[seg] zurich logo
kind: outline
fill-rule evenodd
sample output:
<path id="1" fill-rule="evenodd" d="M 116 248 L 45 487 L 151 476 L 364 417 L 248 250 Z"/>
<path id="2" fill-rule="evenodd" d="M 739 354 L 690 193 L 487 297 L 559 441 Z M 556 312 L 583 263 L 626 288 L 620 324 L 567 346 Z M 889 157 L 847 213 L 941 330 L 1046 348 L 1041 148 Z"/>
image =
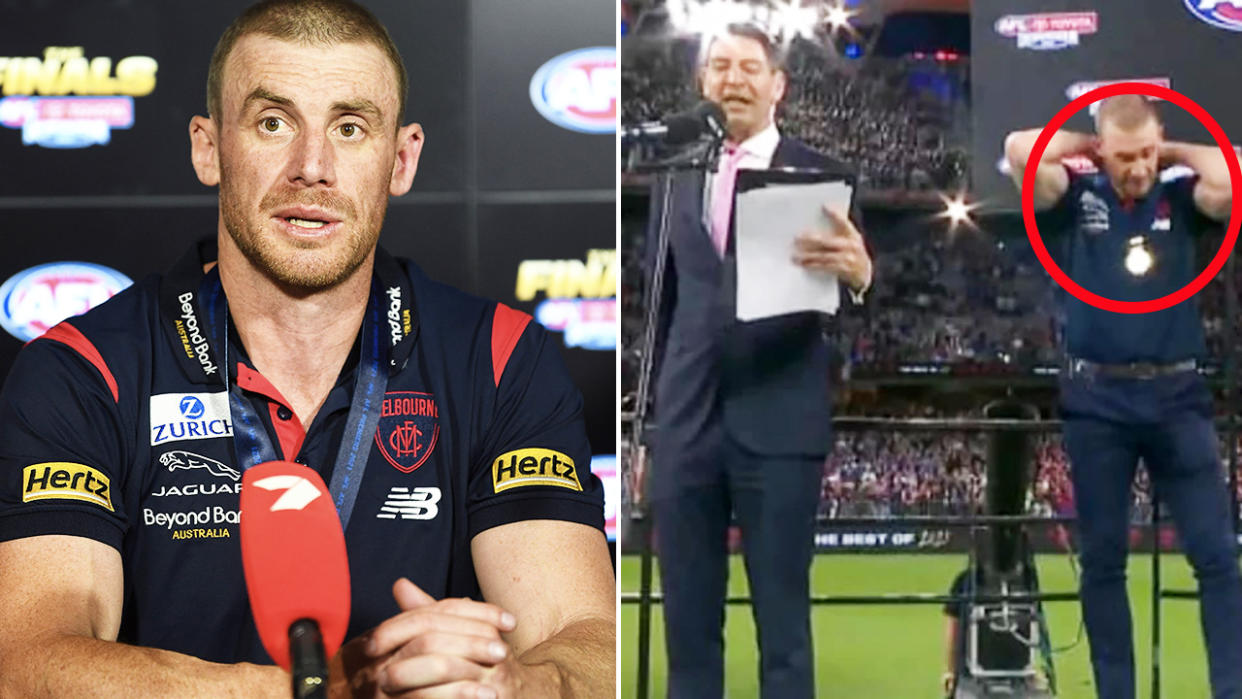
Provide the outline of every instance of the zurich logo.
<path id="1" fill-rule="evenodd" d="M 0 285 L 0 327 L 24 342 L 37 338 L 58 323 L 70 317 L 79 315 L 102 303 L 132 284 L 127 276 L 107 267 L 83 262 L 55 262 L 32 267 L 16 274 Z"/>
<path id="2" fill-rule="evenodd" d="M 1217 27 L 1228 30 L 1242 32 L 1242 0 L 1183 0 L 1186 7 L 1193 15 L 1202 21 Z"/>
<path id="3" fill-rule="evenodd" d="M 193 396 L 187 396 L 181 399 L 179 406 L 181 412 L 184 417 L 191 420 L 199 419 L 204 413 L 205 409 L 202 401 Z"/>
<path id="4" fill-rule="evenodd" d="M 536 71 L 530 83 L 530 99 L 542 116 L 561 127 L 571 130 L 588 133 L 615 133 L 619 87 L 615 47 L 591 47 L 564 53 L 549 60 Z"/>

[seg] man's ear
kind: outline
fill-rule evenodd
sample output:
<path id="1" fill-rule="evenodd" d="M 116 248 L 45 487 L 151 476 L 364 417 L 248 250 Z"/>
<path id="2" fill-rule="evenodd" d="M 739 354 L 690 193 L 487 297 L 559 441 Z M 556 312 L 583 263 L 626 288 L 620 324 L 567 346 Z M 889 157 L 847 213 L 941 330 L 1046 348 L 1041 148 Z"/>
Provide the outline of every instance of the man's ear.
<path id="1" fill-rule="evenodd" d="M 397 139 L 398 146 L 390 179 L 390 194 L 394 196 L 402 196 L 410 190 L 417 168 L 425 137 L 422 127 L 417 123 L 411 123 L 398 130 Z"/>
<path id="2" fill-rule="evenodd" d="M 787 76 L 784 70 L 777 69 L 774 80 L 773 89 L 774 93 L 773 98 L 773 104 L 779 104 L 784 98 L 787 86 Z"/>
<path id="3" fill-rule="evenodd" d="M 191 144 L 191 160 L 198 179 L 205 185 L 210 187 L 219 185 L 220 176 L 218 134 L 215 123 L 211 118 L 195 115 L 191 120 L 189 126 L 189 133 Z"/>

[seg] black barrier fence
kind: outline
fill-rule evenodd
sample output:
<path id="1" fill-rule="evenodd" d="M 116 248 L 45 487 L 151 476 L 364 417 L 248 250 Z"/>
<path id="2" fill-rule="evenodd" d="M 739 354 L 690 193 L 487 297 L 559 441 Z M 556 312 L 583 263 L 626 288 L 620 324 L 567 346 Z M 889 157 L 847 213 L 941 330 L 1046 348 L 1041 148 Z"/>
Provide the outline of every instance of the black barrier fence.
<path id="1" fill-rule="evenodd" d="M 1028 546 L 1033 553 L 1044 554 L 1064 553 L 1076 549 L 1071 540 L 1074 517 L 1031 517 L 1003 520 L 990 517 L 944 516 L 892 516 L 888 517 L 855 517 L 821 518 L 813 537 L 816 552 L 822 554 L 844 553 L 911 554 L 969 553 L 972 549 L 970 526 L 986 528 L 987 524 L 1018 521 L 1028 525 Z M 1165 553 L 1174 553 L 1182 550 L 1172 523 L 1164 523 L 1156 530 L 1147 522 L 1135 522 L 1130 527 L 1129 544 L 1133 550 L 1159 550 Z M 641 547 L 630 536 L 622 546 L 622 555 L 641 555 Z M 629 531 L 635 531 L 643 525 L 641 515 L 629 518 Z M 731 541 L 730 553 L 739 553 L 741 548 Z M 1242 551 L 1242 532 L 1236 537 Z"/>
<path id="2" fill-rule="evenodd" d="M 1053 432 L 1061 428 L 1060 420 L 900 418 L 839 417 L 832 420 L 836 429 L 859 430 L 880 429 L 910 431 L 1017 433 Z M 920 527 L 969 532 L 969 544 L 974 544 L 975 534 L 986 529 L 1030 525 L 1074 527 L 1075 518 L 1003 514 L 955 516 L 940 516 L 886 518 L 820 518 L 820 525 L 909 527 L 912 522 Z M 1197 590 L 1162 589 L 1160 552 L 1170 550 L 1173 542 L 1160 518 L 1156 489 L 1153 483 L 1151 521 L 1138 525 L 1142 547 L 1152 553 L 1152 572 L 1151 697 L 1160 698 L 1160 602 L 1164 599 L 1198 599 Z M 641 563 L 639 592 L 620 594 L 620 603 L 639 605 L 638 651 L 636 697 L 645 699 L 649 696 L 650 660 L 651 606 L 663 603 L 663 595 L 652 590 L 653 566 L 651 542 L 652 522 L 650 516 L 637 518 L 634 534 L 639 544 Z M 969 603 L 973 604 L 1072 601 L 1080 599 L 1076 590 L 1032 593 L 1011 592 L 1003 595 L 918 593 L 867 595 L 810 595 L 812 605 L 865 605 Z M 1230 449 L 1228 458 L 1229 482 L 1236 532 L 1238 507 L 1236 484 L 1238 422 L 1236 416 L 1217 420 L 1217 426 L 1228 429 Z M 731 605 L 747 605 L 753 602 L 748 596 L 729 596 L 724 603 Z"/>

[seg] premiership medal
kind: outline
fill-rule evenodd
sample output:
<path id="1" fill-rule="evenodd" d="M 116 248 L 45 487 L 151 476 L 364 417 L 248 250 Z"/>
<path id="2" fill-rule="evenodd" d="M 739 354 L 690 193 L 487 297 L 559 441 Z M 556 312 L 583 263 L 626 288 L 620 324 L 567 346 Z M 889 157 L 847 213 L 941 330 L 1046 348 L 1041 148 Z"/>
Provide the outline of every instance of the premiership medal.
<path id="1" fill-rule="evenodd" d="M 1155 258 L 1146 236 L 1138 235 L 1130 238 L 1124 260 L 1125 269 L 1133 276 L 1142 277 L 1149 273 L 1154 266 Z"/>

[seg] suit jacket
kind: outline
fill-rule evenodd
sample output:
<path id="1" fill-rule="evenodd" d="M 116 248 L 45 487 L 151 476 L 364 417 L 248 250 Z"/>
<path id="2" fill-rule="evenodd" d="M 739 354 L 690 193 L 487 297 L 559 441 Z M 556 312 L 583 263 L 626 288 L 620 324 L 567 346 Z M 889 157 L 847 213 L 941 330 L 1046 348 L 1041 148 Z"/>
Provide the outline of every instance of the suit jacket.
<path id="1" fill-rule="evenodd" d="M 654 262 L 663 185 L 672 187 L 669 216 L 670 239 L 658 333 L 655 411 L 657 449 L 670 454 L 695 447 L 712 420 L 721 419 L 727 432 L 747 450 L 766 455 L 824 455 L 829 449 L 831 429 L 830 354 L 823 330 L 823 315 L 811 312 L 791 314 L 747 323 L 735 320 L 736 270 L 732 239 L 722 260 L 716 252 L 702 220 L 704 172 L 681 172 L 654 188 L 651 203 L 652 221 L 647 238 L 649 262 Z M 773 156 L 772 167 L 804 167 L 851 173 L 845 164 L 822 155 L 795 140 L 782 138 Z M 859 225 L 856 209 L 850 216 Z"/>

